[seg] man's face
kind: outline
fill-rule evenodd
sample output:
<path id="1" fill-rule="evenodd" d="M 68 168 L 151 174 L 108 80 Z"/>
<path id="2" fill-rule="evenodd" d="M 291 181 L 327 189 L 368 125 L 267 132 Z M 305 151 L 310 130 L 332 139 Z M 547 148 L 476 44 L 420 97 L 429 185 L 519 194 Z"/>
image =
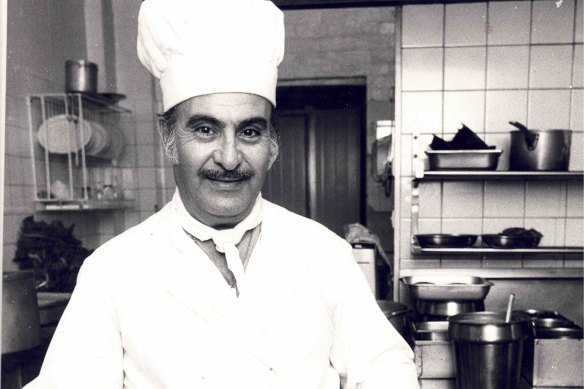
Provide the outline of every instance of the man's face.
<path id="1" fill-rule="evenodd" d="M 264 98 L 256 95 L 243 93 L 218 93 L 194 97 L 182 103 L 177 108 L 176 133 L 176 144 L 178 163 L 174 167 L 174 175 L 182 199 L 186 208 L 193 217 L 207 225 L 215 227 L 228 227 L 236 224 L 249 214 L 262 187 L 268 170 L 276 154 L 270 138 L 270 128 L 271 104 Z"/>

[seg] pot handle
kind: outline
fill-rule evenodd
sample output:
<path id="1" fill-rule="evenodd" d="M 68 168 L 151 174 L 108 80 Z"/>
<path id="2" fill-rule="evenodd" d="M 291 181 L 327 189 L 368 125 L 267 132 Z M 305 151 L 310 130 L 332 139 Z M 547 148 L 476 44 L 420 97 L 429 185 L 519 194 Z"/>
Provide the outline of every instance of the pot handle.
<path id="1" fill-rule="evenodd" d="M 528 150 L 532 151 L 536 148 L 539 136 L 539 134 L 531 131 L 524 125 L 523 124 L 518 122 L 511 121 L 508 123 L 514 126 L 520 130 L 524 137 L 526 145 L 528 149 Z"/>

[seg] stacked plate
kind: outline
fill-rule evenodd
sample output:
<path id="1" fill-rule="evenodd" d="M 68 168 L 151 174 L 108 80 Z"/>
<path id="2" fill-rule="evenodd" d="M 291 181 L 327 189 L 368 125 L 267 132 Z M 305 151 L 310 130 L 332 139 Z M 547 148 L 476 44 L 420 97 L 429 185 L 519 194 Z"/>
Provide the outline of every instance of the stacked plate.
<path id="1" fill-rule="evenodd" d="M 58 154 L 64 154 L 77 153 L 84 147 L 86 155 L 101 158 L 112 159 L 116 159 L 120 156 L 124 146 L 124 140 L 120 131 L 110 131 L 98 123 L 79 119 L 80 118 L 73 119 L 64 114 L 54 116 L 43 122 L 37 133 L 37 141 L 42 147 L 51 153 Z"/>

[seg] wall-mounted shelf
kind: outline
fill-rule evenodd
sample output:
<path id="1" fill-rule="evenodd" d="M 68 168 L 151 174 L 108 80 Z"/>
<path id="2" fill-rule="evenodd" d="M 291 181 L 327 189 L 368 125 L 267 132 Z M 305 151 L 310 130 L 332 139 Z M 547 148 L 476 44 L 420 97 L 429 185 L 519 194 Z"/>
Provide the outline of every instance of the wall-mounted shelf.
<path id="1" fill-rule="evenodd" d="M 578 179 L 584 179 L 584 171 L 492 171 L 470 170 L 454 170 L 452 171 L 424 171 L 420 177 L 415 177 L 414 180 L 423 180 L 427 181 L 436 180 L 454 180 L 458 181 L 463 180 L 507 180 L 526 179 L 531 180 Z"/>
<path id="2" fill-rule="evenodd" d="M 110 200 L 112 201 L 104 200 L 80 200 L 76 201 L 61 201 L 57 202 L 53 201 L 49 202 L 36 202 L 36 209 L 39 211 L 80 211 L 103 210 L 114 210 L 129 209 L 133 208 L 135 204 L 134 200 Z"/>
<path id="3" fill-rule="evenodd" d="M 512 254 L 579 254 L 584 255 L 584 247 L 556 247 L 550 246 L 544 247 L 524 248 L 502 249 L 483 247 L 455 248 L 423 248 L 417 245 L 412 245 L 412 252 L 416 254 Z"/>
<path id="4" fill-rule="evenodd" d="M 488 279 L 578 279 L 584 277 L 584 271 L 583 267 L 575 268 L 480 268 L 434 268 L 430 269 L 424 268 L 411 268 L 401 269 L 399 276 L 401 277 L 430 275 L 434 276 L 439 275 L 446 275 L 450 276 L 457 275 L 466 276 L 471 275 Z"/>

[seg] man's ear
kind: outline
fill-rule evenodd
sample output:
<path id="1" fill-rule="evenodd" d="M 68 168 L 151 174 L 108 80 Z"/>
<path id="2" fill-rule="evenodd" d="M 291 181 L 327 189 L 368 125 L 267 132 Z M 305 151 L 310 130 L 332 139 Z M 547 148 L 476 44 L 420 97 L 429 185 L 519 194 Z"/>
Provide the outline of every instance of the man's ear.
<path id="1" fill-rule="evenodd" d="M 268 170 L 271 169 L 272 166 L 277 159 L 279 154 L 279 148 L 277 144 L 273 141 L 271 141 L 270 144 L 270 159 L 268 165 Z"/>

